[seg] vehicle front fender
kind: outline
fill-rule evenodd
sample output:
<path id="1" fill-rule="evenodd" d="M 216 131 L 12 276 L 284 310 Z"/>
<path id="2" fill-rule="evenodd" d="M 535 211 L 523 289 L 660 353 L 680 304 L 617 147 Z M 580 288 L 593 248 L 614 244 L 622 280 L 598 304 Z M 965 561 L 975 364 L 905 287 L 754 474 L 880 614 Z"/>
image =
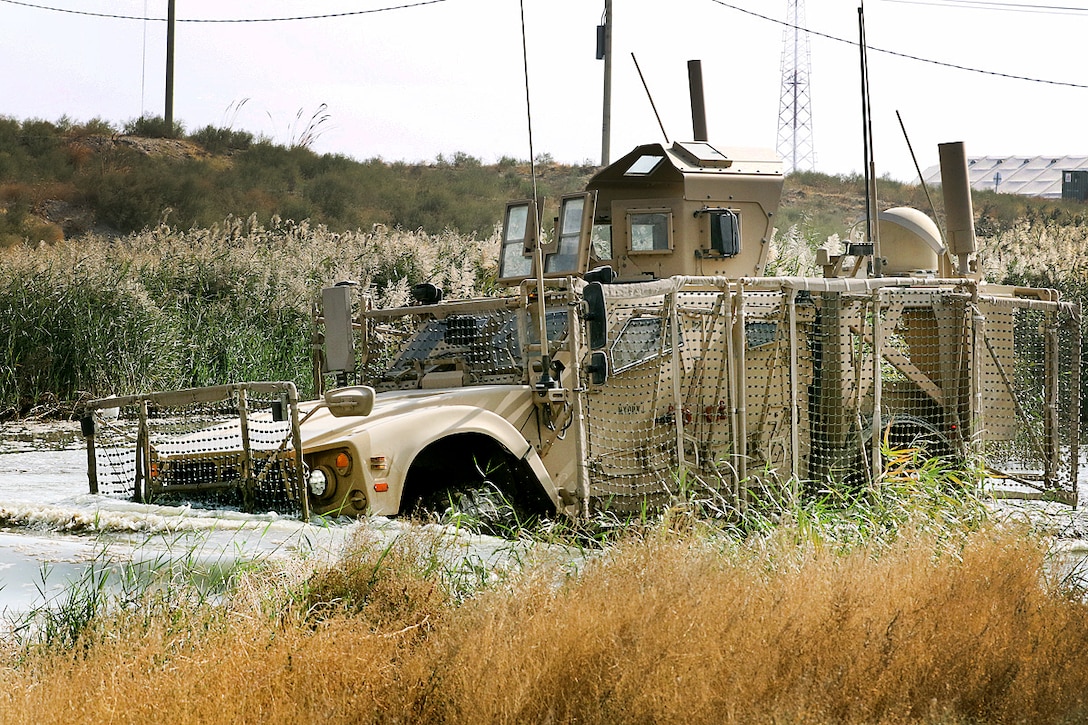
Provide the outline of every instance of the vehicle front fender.
<path id="1" fill-rule="evenodd" d="M 387 491 L 377 492 L 373 485 L 368 486 L 367 493 L 372 513 L 390 515 L 400 511 L 406 477 L 417 456 L 429 446 L 447 437 L 466 434 L 479 434 L 495 441 L 517 458 L 525 462 L 535 476 L 545 494 L 559 510 L 563 507 L 562 498 L 558 489 L 533 446 L 511 422 L 490 410 L 468 405 L 453 405 L 412 410 L 383 418 L 358 433 L 353 442 L 368 458 L 384 456 Z"/>

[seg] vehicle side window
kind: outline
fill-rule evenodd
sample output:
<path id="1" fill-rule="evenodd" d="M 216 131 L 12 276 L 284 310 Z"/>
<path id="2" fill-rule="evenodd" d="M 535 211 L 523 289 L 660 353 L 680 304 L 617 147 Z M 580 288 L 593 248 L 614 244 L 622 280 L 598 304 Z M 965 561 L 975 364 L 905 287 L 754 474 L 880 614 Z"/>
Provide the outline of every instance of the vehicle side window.
<path id="1" fill-rule="evenodd" d="M 658 356 L 662 351 L 662 336 L 665 332 L 665 318 L 657 316 L 650 317 L 637 317 L 627 320 L 611 347 L 612 367 L 613 372 L 618 373 Z M 665 350 L 671 349 L 667 339 Z"/>
<path id="2" fill-rule="evenodd" d="M 593 227 L 591 244 L 592 248 L 591 253 L 594 259 L 600 261 L 613 260 L 612 228 L 611 224 L 598 224 Z"/>
<path id="3" fill-rule="evenodd" d="M 667 210 L 662 211 L 630 212 L 627 217 L 631 253 L 644 253 L 667 252 L 672 249 L 671 229 L 672 225 L 672 212 Z"/>

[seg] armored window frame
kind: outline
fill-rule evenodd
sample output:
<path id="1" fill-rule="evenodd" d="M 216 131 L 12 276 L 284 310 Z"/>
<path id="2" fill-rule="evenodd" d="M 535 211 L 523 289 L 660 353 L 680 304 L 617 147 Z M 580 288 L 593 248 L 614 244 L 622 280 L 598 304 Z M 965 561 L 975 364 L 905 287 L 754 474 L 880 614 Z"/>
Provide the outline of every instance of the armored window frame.
<path id="1" fill-rule="evenodd" d="M 618 374 L 672 351 L 669 331 L 666 325 L 666 317 L 658 315 L 632 317 L 625 322 L 609 349 L 613 374 Z M 662 345 L 662 335 L 666 337 Z"/>
<path id="2" fill-rule="evenodd" d="M 632 209 L 626 213 L 628 241 L 628 253 L 633 255 L 650 254 L 667 254 L 673 250 L 673 210 L 669 208 L 656 208 L 652 209 Z"/>
<path id="3" fill-rule="evenodd" d="M 593 228 L 593 220 L 596 192 L 587 192 L 566 195 L 561 198 L 552 242 L 546 246 L 542 245 L 545 277 L 559 277 L 582 274 L 587 268 Z"/>
<path id="4" fill-rule="evenodd" d="M 537 205 L 534 200 L 518 200 L 507 203 L 503 219 L 502 245 L 500 250 L 498 282 L 508 284 L 517 283 L 533 274 L 533 252 L 538 236 L 538 224 Z"/>

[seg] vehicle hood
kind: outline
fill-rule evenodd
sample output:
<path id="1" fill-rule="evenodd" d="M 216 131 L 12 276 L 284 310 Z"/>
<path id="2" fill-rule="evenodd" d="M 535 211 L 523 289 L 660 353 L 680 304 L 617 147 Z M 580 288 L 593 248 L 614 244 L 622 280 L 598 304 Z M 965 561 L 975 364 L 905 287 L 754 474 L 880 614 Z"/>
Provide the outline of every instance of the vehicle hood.
<path id="1" fill-rule="evenodd" d="M 533 390 L 529 385 L 493 385 L 435 390 L 392 391 L 376 394 L 372 412 L 366 416 L 335 417 L 317 401 L 300 402 L 300 415 L 309 416 L 301 425 L 300 429 L 304 450 L 322 448 L 380 426 L 391 419 L 411 415 L 426 415 L 428 411 L 453 407 L 470 407 L 492 411 L 518 425 L 519 417 L 531 411 Z"/>

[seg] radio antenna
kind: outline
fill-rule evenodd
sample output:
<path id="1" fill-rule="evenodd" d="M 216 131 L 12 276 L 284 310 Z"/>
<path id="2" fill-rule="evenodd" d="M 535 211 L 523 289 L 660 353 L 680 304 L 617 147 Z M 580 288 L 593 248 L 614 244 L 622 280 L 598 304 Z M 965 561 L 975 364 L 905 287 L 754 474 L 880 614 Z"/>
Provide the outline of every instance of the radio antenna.
<path id="1" fill-rule="evenodd" d="M 900 112 L 896 109 L 896 115 L 898 120 L 918 177 L 932 214 L 938 225 L 938 229 L 941 235 L 942 240 L 947 246 L 944 229 L 940 222 L 929 188 L 924 179 L 922 173 L 919 163 Z"/>
<path id="2" fill-rule="evenodd" d="M 873 156 L 873 144 L 867 56 L 867 45 L 864 15 L 864 4 L 862 0 L 858 9 L 861 76 L 862 112 L 866 197 L 866 246 L 871 247 L 873 276 L 878 277 L 883 276 L 883 264 L 877 219 L 878 212 L 875 167 Z"/>
<path id="3" fill-rule="evenodd" d="M 531 175 L 532 179 L 533 203 L 529 208 L 535 210 L 535 217 L 532 221 L 537 232 L 534 244 L 533 257 L 536 274 L 536 289 L 537 295 L 541 368 L 541 377 L 536 386 L 543 396 L 545 390 L 556 386 L 550 375 L 551 365 L 547 327 L 544 282 L 543 255 L 539 237 L 541 226 L 541 211 L 537 189 L 537 178 L 533 145 L 526 34 L 524 14 L 524 0 L 520 0 L 521 24 L 523 59 Z"/>
<path id="4" fill-rule="evenodd" d="M 655 105 L 653 99 L 634 53 L 632 51 L 631 56 L 652 108 L 666 142 L 666 144 L 670 143 L 669 139 Z"/>

